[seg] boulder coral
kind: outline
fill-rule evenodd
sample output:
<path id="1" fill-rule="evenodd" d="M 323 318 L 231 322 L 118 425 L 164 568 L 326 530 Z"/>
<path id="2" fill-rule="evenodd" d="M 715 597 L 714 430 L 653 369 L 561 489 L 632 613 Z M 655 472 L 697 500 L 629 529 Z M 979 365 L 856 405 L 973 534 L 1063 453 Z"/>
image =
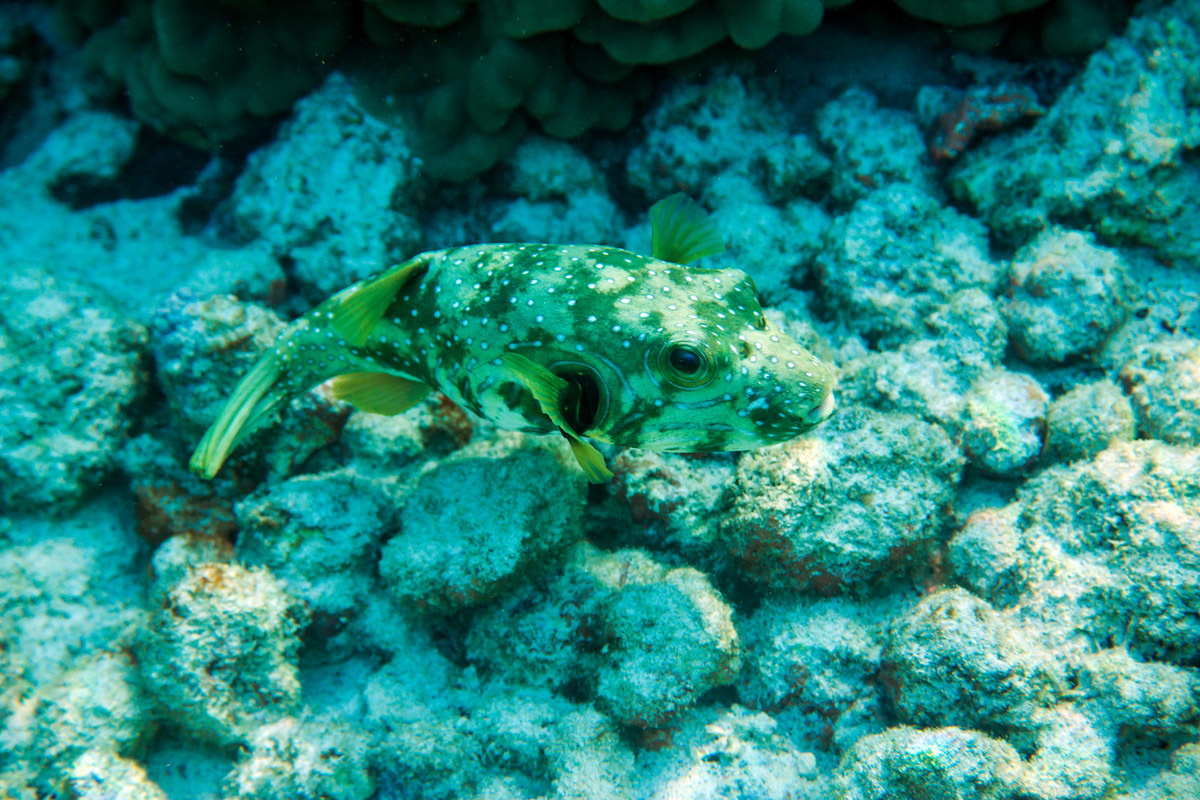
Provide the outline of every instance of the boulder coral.
<path id="1" fill-rule="evenodd" d="M 0 304 L 6 310 L 0 322 L 0 396 L 5 417 L 0 429 L 0 510 L 72 510 L 107 477 L 131 427 L 130 413 L 149 386 L 144 357 L 147 336 L 144 328 L 118 313 L 113 304 L 93 289 L 57 279 L 36 265 L 6 263 L 0 282 Z"/>
<path id="2" fill-rule="evenodd" d="M 174 585 L 164 589 L 164 599 L 138 644 L 137 655 L 142 679 L 160 714 L 194 737 L 224 745 L 247 742 L 255 729 L 296 709 L 300 699 L 298 668 L 299 635 L 308 622 L 307 610 L 286 592 L 282 582 L 263 570 L 249 570 L 236 565 L 210 563 L 198 565 Z"/>
<path id="3" fill-rule="evenodd" d="M 241 4 L 216 0 L 137 0 L 128 4 L 66 0 L 54 4 L 57 27 L 69 39 L 81 43 L 85 59 L 116 88 L 127 93 L 135 116 L 159 130 L 201 146 L 223 142 L 248 132 L 259 120 L 287 111 L 293 102 L 314 87 L 346 40 L 351 5 L 344 0 L 311 0 L 283 5 L 266 3 Z"/>
<path id="4" fill-rule="evenodd" d="M 845 409 L 811 435 L 775 447 L 746 454 L 739 462 L 728 511 L 722 516 L 720 539 L 745 577 L 775 589 L 827 593 L 870 591 L 917 568 L 941 532 L 938 510 L 951 500 L 963 466 L 963 457 L 944 429 L 904 413 L 880 413 L 859 406 Z"/>

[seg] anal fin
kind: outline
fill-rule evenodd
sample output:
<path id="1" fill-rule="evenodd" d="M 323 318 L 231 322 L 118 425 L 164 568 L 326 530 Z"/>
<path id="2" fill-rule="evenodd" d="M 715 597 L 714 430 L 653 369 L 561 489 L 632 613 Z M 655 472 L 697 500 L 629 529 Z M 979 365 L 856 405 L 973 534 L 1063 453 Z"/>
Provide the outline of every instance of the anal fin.
<path id="1" fill-rule="evenodd" d="M 425 384 L 386 373 L 374 372 L 355 372 L 336 376 L 330 382 L 332 393 L 338 399 L 344 401 L 365 412 L 391 416 L 403 413 L 417 404 L 427 395 L 431 388 Z"/>

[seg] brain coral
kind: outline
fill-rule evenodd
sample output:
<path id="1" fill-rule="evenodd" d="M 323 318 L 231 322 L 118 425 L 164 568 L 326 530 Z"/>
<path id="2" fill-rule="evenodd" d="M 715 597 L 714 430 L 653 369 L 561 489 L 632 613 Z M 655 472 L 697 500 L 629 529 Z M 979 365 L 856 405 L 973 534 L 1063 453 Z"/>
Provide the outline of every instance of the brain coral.
<path id="1" fill-rule="evenodd" d="M 417 149 L 431 175 L 448 180 L 466 180 L 508 156 L 531 122 L 553 137 L 570 138 L 592 129 L 623 129 L 649 88 L 646 66 L 681 62 L 728 40 L 745 49 L 759 49 L 782 34 L 805 35 L 819 27 L 826 8 L 846 5 L 852 0 L 329 0 L 301 0 L 291 4 L 226 0 L 55 0 L 56 18 L 67 37 L 82 44 L 87 60 L 130 98 L 135 116 L 156 128 L 197 145 L 211 145 L 239 137 L 261 120 L 281 113 L 316 85 L 336 55 L 352 40 L 360 43 L 354 63 L 362 96 L 373 99 L 373 111 L 403 115 L 416 131 Z M 1041 4 L 1046 0 L 990 0 L 984 4 L 953 0 L 895 0 L 908 13 L 948 25 L 976 25 Z"/>
<path id="2" fill-rule="evenodd" d="M 819 25 L 825 5 L 819 0 L 377 0 L 324 2 L 309 0 L 285 6 L 258 2 L 240 4 L 222 0 L 133 0 L 122 14 L 122 3 L 57 0 L 55 13 L 62 31 L 81 44 L 91 65 L 128 93 L 136 116 L 157 128 L 197 145 L 226 141 L 246 133 L 257 120 L 286 111 L 293 101 L 314 87 L 361 17 L 370 44 L 362 70 L 364 91 L 385 107 L 389 99 L 414 113 L 420 148 L 432 174 L 457 181 L 475 175 L 508 155 L 532 120 L 550 134 L 566 139 L 594 128 L 621 128 L 629 123 L 634 105 L 649 89 L 639 65 L 676 62 L 730 39 L 744 48 L 759 48 L 780 34 L 807 34 Z"/>
<path id="3" fill-rule="evenodd" d="M 350 4 L 344 0 L 305 0 L 284 4 L 222 0 L 132 0 L 128 3 L 61 0 L 54 5 L 57 28 L 69 38 L 82 43 L 85 59 L 128 96 L 135 116 L 160 130 L 197 145 L 226 141 L 246 133 L 257 120 L 287 111 L 291 103 L 315 86 L 345 41 Z"/>

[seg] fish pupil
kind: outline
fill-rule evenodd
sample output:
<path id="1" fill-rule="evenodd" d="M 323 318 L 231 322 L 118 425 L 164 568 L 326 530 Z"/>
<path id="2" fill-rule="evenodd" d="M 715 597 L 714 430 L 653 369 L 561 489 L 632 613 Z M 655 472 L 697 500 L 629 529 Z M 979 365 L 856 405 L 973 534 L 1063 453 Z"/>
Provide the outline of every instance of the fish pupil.
<path id="1" fill-rule="evenodd" d="M 671 352 L 669 356 L 669 362 L 673 368 L 683 375 L 693 375 L 701 368 L 701 358 L 699 354 L 690 348 L 680 347 L 676 347 Z"/>

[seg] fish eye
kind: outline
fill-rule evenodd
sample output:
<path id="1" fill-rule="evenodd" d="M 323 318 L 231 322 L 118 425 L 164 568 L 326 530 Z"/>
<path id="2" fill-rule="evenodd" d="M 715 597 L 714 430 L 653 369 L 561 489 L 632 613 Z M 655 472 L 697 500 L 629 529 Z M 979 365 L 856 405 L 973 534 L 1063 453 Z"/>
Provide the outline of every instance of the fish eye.
<path id="1" fill-rule="evenodd" d="M 713 381 L 720 366 L 717 362 L 722 360 L 710 352 L 710 348 L 701 342 L 688 340 L 681 341 L 675 340 L 666 343 L 657 353 L 655 368 L 650 371 L 657 379 L 663 379 L 671 385 L 681 389 L 697 389 L 707 385 Z"/>
<path id="2" fill-rule="evenodd" d="M 670 349 L 668 358 L 670 365 L 677 372 L 684 375 L 693 375 L 699 371 L 703 365 L 703 356 L 691 347 L 684 345 L 678 345 Z"/>
<path id="3" fill-rule="evenodd" d="M 760 312 L 752 324 L 757 330 L 764 331 L 769 327 L 766 317 Z"/>

